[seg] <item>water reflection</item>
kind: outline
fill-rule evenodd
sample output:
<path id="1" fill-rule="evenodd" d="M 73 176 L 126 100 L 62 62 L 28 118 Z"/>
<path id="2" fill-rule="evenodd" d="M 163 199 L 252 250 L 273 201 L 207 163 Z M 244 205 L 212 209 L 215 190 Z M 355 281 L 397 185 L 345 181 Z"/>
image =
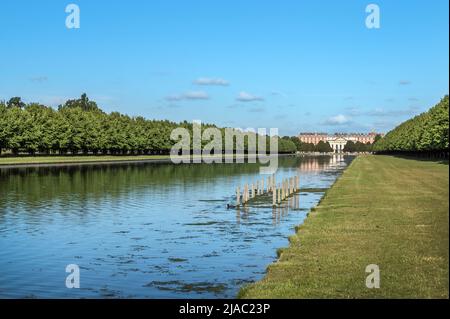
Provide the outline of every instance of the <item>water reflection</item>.
<path id="1" fill-rule="evenodd" d="M 0 297 L 60 297 L 64 298 L 95 297 L 105 298 L 114 297 L 178 298 L 183 297 L 234 297 L 242 284 L 262 278 L 266 266 L 276 258 L 276 249 L 288 245 L 287 238 L 293 231 L 293 227 L 303 222 L 310 207 L 314 206 L 352 157 L 282 157 L 279 161 L 278 180 L 300 172 L 300 192 L 275 209 L 270 205 L 271 197 L 238 210 L 228 209 L 226 204 L 233 201 L 235 187 L 260 178 L 258 164 L 210 165 L 133 164 L 77 167 L 0 169 Z M 65 289 L 65 266 L 72 262 L 81 267 L 81 289 Z"/>

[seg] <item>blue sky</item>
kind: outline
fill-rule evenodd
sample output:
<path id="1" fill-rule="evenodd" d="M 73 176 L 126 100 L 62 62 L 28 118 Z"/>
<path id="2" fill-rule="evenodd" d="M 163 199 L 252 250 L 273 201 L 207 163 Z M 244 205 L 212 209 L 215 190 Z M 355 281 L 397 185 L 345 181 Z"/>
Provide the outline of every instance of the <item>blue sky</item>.
<path id="1" fill-rule="evenodd" d="M 448 0 L 385 1 L 331 0 L 313 1 L 230 0 L 98 1 L 79 0 L 67 1 L 10 1 L 0 3 L 0 100 L 20 95 L 27 102 L 35 101 L 55 106 L 66 99 L 77 97 L 84 91 L 107 112 L 114 111 L 150 118 L 191 121 L 195 119 L 233 127 L 278 127 L 281 134 L 294 135 L 301 131 L 347 132 L 352 131 L 368 132 L 372 130 L 386 132 L 402 121 L 429 108 L 448 92 L 449 65 Z M 70 2 L 80 6 L 80 29 L 67 29 L 65 8 Z M 366 29 L 366 7 L 371 2 L 380 6 L 380 29 Z"/>

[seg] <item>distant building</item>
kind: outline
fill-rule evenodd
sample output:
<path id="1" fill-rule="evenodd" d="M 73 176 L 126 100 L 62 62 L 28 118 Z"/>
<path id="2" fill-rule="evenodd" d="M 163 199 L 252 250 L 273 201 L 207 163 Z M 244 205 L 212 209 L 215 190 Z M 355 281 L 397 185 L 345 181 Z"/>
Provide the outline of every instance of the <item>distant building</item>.
<path id="1" fill-rule="evenodd" d="M 321 141 L 328 142 L 335 152 L 342 152 L 344 148 L 348 141 L 359 142 L 366 144 L 368 143 L 372 144 L 375 140 L 375 136 L 379 134 L 372 132 L 367 134 L 359 133 L 335 133 L 334 135 L 330 135 L 326 133 L 300 133 L 298 137 L 302 142 L 307 143 L 311 143 L 317 145 Z"/>
<path id="2" fill-rule="evenodd" d="M 311 143 L 315 145 L 316 145 L 321 141 L 327 141 L 327 139 L 329 135 L 326 133 L 300 133 L 298 137 L 299 137 L 300 141 L 304 142 L 305 143 Z"/>

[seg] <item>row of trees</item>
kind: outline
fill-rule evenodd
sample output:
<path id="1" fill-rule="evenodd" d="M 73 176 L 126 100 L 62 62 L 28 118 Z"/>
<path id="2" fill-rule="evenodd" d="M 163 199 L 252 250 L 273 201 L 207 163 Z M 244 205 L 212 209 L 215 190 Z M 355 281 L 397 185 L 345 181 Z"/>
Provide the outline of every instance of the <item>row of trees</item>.
<path id="1" fill-rule="evenodd" d="M 377 142 L 374 145 L 374 151 L 382 153 L 398 152 L 419 153 L 427 153 L 444 152 L 448 154 L 449 144 L 449 98 L 447 94 L 440 102 L 428 111 L 417 116 L 401 124 Z"/>
<path id="2" fill-rule="evenodd" d="M 290 136 L 284 136 L 283 139 L 285 140 L 289 140 L 295 145 L 296 149 L 296 151 L 303 152 L 318 152 L 322 153 L 333 152 L 333 150 L 328 142 L 320 141 L 316 146 L 312 143 L 306 143 L 302 142 L 297 136 L 288 137 Z"/>
<path id="3" fill-rule="evenodd" d="M 356 142 L 350 141 L 348 141 L 346 145 L 344 147 L 344 152 L 371 152 L 372 150 L 372 145 L 371 143 L 367 143 L 365 144 L 361 142 L 357 141 Z"/>
<path id="4" fill-rule="evenodd" d="M 85 93 L 78 99 L 68 100 L 56 110 L 50 107 L 36 103 L 25 104 L 19 97 L 12 98 L 6 103 L 0 101 L 0 155 L 2 150 L 9 149 L 14 154 L 24 153 L 33 154 L 81 154 L 167 154 L 176 142 L 170 139 L 171 131 L 182 126 L 192 133 L 192 123 L 185 122 L 177 123 L 165 120 L 148 120 L 142 117 L 132 117 L 116 112 L 108 114 L 102 111 L 94 101 L 90 101 Z M 279 138 L 278 148 L 280 153 L 292 153 L 296 151 L 295 144 L 291 141 Z M 202 129 L 215 126 L 208 124 L 202 124 Z M 247 138 L 244 143 L 247 150 Z M 203 141 L 204 145 L 209 141 Z"/>

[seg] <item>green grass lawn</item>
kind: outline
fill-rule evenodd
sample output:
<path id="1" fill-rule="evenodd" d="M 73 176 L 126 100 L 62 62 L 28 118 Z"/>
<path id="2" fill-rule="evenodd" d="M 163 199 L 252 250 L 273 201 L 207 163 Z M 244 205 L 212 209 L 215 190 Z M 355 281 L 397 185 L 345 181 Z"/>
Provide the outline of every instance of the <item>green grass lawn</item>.
<path id="1" fill-rule="evenodd" d="M 282 249 L 279 260 L 268 267 L 265 278 L 256 283 L 243 287 L 238 296 L 242 298 L 448 298 L 449 280 L 449 164 L 385 156 L 361 156 L 356 159 L 327 193 L 319 205 L 311 211 L 305 222 L 290 239 L 290 247 Z M 366 276 L 365 269 L 368 264 L 377 264 L 380 269 L 381 284 L 379 289 L 368 289 L 365 284 Z"/>

